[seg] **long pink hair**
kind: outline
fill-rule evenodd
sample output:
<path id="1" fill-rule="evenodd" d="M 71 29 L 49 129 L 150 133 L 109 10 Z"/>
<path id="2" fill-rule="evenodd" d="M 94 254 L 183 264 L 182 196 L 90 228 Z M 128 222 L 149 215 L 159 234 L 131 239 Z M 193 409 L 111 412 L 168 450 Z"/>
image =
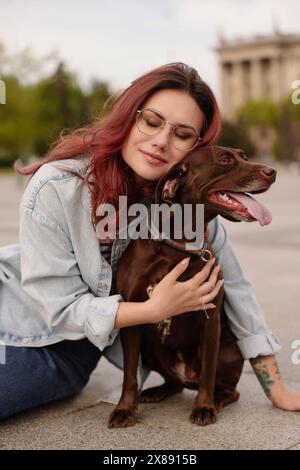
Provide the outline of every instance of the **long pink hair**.
<path id="1" fill-rule="evenodd" d="M 135 122 L 137 110 L 142 108 L 144 102 L 154 93 L 163 89 L 175 89 L 184 91 L 194 98 L 205 116 L 205 124 L 201 134 L 202 138 L 198 146 L 212 145 L 216 143 L 220 131 L 221 123 L 219 108 L 213 93 L 209 86 L 202 80 L 195 69 L 183 63 L 177 62 L 161 66 L 143 75 L 131 83 L 129 87 L 122 92 L 114 102 L 109 112 L 101 119 L 96 121 L 90 125 L 75 130 L 66 135 L 62 135 L 54 144 L 46 156 L 36 163 L 26 167 L 20 167 L 16 161 L 13 168 L 22 175 L 33 175 L 44 163 L 70 158 L 77 158 L 89 153 L 90 157 L 85 177 L 80 176 L 91 192 L 92 210 L 92 219 L 94 227 L 100 219 L 96 214 L 97 207 L 101 204 L 109 202 L 118 208 L 118 197 L 125 194 L 128 198 L 128 206 L 142 196 L 153 194 L 155 186 L 154 182 L 143 188 L 137 188 L 134 182 L 134 172 L 124 161 L 121 154 L 121 148 Z"/>

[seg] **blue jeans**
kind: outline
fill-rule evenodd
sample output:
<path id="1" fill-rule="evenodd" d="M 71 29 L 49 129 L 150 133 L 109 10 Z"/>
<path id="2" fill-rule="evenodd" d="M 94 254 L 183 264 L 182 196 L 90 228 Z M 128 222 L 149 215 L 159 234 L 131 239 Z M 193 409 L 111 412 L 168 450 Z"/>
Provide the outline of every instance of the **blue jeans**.
<path id="1" fill-rule="evenodd" d="M 55 344 L 39 348 L 6 346 L 6 364 L 0 364 L 0 419 L 7 417 L 28 409 L 77 394 L 81 391 L 88 381 L 91 373 L 95 368 L 101 356 L 101 351 L 87 339 L 73 341 L 65 340 Z"/>

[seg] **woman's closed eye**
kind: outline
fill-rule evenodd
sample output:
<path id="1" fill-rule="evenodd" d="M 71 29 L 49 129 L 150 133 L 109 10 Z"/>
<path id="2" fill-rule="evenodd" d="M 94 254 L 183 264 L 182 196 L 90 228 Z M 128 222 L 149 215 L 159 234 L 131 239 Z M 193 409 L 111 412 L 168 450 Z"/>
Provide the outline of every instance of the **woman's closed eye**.
<path id="1" fill-rule="evenodd" d="M 162 123 L 162 121 L 150 119 L 147 119 L 146 122 L 147 126 L 154 128 L 158 128 L 161 127 Z"/>
<path id="2" fill-rule="evenodd" d="M 195 137 L 195 135 L 191 133 L 186 131 L 186 130 L 175 129 L 174 132 L 175 136 L 182 140 L 186 140 L 191 139 Z"/>

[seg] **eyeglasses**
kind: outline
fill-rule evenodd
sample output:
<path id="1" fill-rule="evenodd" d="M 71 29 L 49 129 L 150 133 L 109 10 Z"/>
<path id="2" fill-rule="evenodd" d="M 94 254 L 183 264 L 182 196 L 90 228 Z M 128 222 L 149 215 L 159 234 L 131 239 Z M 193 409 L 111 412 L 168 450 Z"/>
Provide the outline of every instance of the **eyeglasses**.
<path id="1" fill-rule="evenodd" d="M 182 151 L 189 151 L 193 150 L 201 139 L 201 137 L 193 127 L 187 124 L 179 124 L 175 125 L 165 119 L 159 111 L 149 108 L 145 108 L 137 111 L 136 120 L 136 124 L 140 132 L 148 136 L 156 135 L 164 129 L 166 124 L 171 125 L 171 141 L 175 148 Z"/>

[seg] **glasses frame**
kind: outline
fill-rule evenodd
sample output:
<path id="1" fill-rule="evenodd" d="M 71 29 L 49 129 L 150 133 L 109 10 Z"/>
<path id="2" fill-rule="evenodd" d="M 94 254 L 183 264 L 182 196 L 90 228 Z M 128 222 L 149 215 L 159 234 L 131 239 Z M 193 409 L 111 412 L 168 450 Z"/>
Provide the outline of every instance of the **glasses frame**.
<path id="1" fill-rule="evenodd" d="M 183 125 L 184 124 L 174 124 L 164 118 L 164 117 L 159 111 L 154 109 L 155 108 L 144 108 L 140 110 L 137 110 L 136 115 L 136 124 L 139 131 L 143 134 L 148 136 L 157 135 L 165 128 L 166 124 L 170 124 L 172 135 L 178 126 L 179 127 Z M 148 110 L 153 112 L 163 119 L 163 123 L 158 129 L 160 130 L 154 134 L 147 134 L 140 129 L 138 125 L 138 120 L 141 114 L 144 110 Z M 189 126 L 190 128 L 194 130 L 197 136 L 197 140 L 193 147 L 186 150 L 188 152 L 192 151 L 198 144 L 203 138 L 201 137 L 193 126 Z M 183 149 L 180 149 L 174 144 L 173 139 L 170 139 L 172 144 L 177 150 L 184 151 Z"/>

